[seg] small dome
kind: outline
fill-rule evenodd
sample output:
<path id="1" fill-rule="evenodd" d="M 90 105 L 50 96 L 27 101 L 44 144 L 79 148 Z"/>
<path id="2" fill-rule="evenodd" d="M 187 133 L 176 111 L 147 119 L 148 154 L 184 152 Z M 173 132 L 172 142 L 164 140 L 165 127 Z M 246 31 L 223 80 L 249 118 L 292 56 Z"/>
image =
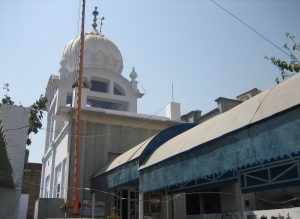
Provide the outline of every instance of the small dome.
<path id="1" fill-rule="evenodd" d="M 123 61 L 122 56 L 117 46 L 113 43 L 107 38 L 99 34 L 97 31 L 94 30 L 90 33 L 86 33 L 84 43 L 84 55 L 83 68 L 93 68 L 109 70 L 115 73 L 121 74 L 123 67 Z M 61 64 L 61 68 L 65 68 L 68 72 L 72 72 L 79 69 L 79 57 L 80 41 L 80 37 L 77 37 L 69 42 L 64 48 L 60 64 Z"/>

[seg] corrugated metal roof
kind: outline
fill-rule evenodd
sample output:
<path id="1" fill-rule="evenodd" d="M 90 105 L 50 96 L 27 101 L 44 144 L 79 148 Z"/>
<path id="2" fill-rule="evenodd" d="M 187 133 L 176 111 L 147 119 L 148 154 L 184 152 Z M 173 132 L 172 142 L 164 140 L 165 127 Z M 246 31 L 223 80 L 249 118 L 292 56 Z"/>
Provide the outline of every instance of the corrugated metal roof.
<path id="1" fill-rule="evenodd" d="M 148 144 L 155 136 L 152 136 L 136 146 L 117 157 L 111 162 L 107 165 L 102 168 L 95 173 L 94 176 L 98 176 L 104 173 L 112 170 L 119 166 L 120 166 L 137 158 L 138 158 Z"/>
<path id="2" fill-rule="evenodd" d="M 195 126 L 197 124 L 193 123 L 183 123 L 172 126 L 171 126 L 161 131 L 155 135 L 142 142 L 136 146 L 117 157 L 112 161 L 94 174 L 93 177 L 96 177 L 105 173 L 106 173 L 134 160 L 139 158 L 142 162 L 148 158 L 154 150 L 162 144 L 180 133 L 181 133 Z M 136 169 L 138 168 L 137 166 Z"/>
<path id="3" fill-rule="evenodd" d="M 283 111 L 299 104 L 300 102 L 300 73 L 283 82 L 268 89 L 232 109 L 209 120 L 171 139 L 159 147 L 139 169 L 143 169 L 153 165 L 174 156 L 190 150 L 195 147 L 220 137 L 224 135 L 247 126 L 267 118 L 275 114 Z"/>

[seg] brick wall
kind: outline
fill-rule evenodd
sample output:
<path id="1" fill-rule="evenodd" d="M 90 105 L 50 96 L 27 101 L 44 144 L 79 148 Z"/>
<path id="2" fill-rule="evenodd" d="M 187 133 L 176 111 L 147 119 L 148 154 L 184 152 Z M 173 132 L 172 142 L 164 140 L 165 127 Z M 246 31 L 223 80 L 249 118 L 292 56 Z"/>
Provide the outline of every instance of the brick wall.
<path id="1" fill-rule="evenodd" d="M 38 198 L 39 197 L 40 185 L 41 176 L 42 164 L 38 163 L 28 163 L 24 165 L 23 183 L 22 186 L 22 194 L 29 194 L 29 199 L 27 215 L 27 219 L 33 219 L 34 217 L 34 210 L 35 202 Z"/>

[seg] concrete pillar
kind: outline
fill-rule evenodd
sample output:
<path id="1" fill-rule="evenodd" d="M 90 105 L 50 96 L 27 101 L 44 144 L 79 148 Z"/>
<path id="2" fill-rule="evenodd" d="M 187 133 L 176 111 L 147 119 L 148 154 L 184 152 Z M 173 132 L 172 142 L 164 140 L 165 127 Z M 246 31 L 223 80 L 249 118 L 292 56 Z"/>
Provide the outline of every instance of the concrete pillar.
<path id="1" fill-rule="evenodd" d="M 239 173 L 237 176 L 238 178 L 238 191 L 237 189 L 238 193 L 239 200 L 240 206 L 240 211 L 241 219 L 244 219 L 244 201 L 242 192 L 241 187 L 241 181 Z"/>
<path id="2" fill-rule="evenodd" d="M 40 191 L 39 196 L 40 198 L 44 197 L 44 183 L 45 171 L 46 161 L 43 157 L 42 162 L 42 171 L 41 176 L 40 187 Z"/>
<path id="3" fill-rule="evenodd" d="M 54 147 L 52 147 L 51 167 L 50 184 L 49 183 L 50 188 L 49 195 L 50 193 L 50 198 L 55 198 L 56 196 L 55 197 L 56 188 L 54 188 L 55 184 L 54 186 L 55 180 L 54 182 L 55 174 L 55 164 L 56 148 Z"/>
<path id="4" fill-rule="evenodd" d="M 186 206 L 185 195 L 184 193 L 180 193 L 182 194 L 174 195 L 175 196 L 173 200 L 174 202 L 174 219 L 186 219 Z"/>
<path id="5" fill-rule="evenodd" d="M 93 190 L 92 197 L 92 218 L 95 218 L 95 193 Z"/>
<path id="6" fill-rule="evenodd" d="M 172 102 L 170 102 L 166 107 L 166 117 L 170 118 L 172 120 L 177 121 L 181 121 L 181 116 L 180 103 Z"/>
<path id="7" fill-rule="evenodd" d="M 64 106 L 66 105 L 67 97 L 67 88 L 63 86 L 67 86 L 64 84 L 59 84 L 61 85 L 57 90 L 57 104 L 56 109 L 60 106 Z"/>
<path id="8" fill-rule="evenodd" d="M 141 192 L 139 192 L 139 219 L 143 219 L 144 217 L 144 194 Z"/>
<path id="9" fill-rule="evenodd" d="M 113 94 L 114 94 L 114 81 L 112 80 L 110 80 L 108 86 L 108 93 Z"/>
<path id="10" fill-rule="evenodd" d="M 82 87 L 81 92 L 81 108 L 85 108 L 87 104 L 87 98 L 89 90 L 89 88 L 86 88 Z M 77 107 L 77 87 L 73 89 L 72 102 L 72 107 Z"/>

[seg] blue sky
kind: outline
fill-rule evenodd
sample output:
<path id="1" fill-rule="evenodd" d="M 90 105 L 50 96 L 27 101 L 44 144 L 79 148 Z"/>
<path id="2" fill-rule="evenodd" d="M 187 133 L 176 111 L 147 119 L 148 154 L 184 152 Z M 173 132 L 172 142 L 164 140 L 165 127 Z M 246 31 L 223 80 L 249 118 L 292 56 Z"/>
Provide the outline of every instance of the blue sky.
<path id="1" fill-rule="evenodd" d="M 231 98 L 235 98 L 238 94 L 255 87 L 263 90 L 275 84 L 275 78 L 279 75 L 279 71 L 270 63 L 264 59 L 264 55 L 274 55 L 281 58 L 286 59 L 286 55 L 228 14 L 209 0 L 176 0 L 172 1 L 164 0 L 127 0 L 87 0 L 86 17 L 86 33 L 91 30 L 93 6 L 98 6 L 100 15 L 105 17 L 102 33 L 115 43 L 121 51 L 124 62 L 123 76 L 128 77 L 134 65 L 138 74 L 139 88 L 146 95 L 139 100 L 138 111 L 142 113 L 151 114 L 155 113 L 170 101 L 172 96 L 171 88 L 174 83 L 174 100 L 181 103 L 182 113 L 186 113 L 192 110 L 201 109 L 204 113 L 216 107 L 215 99 L 221 96 Z M 61 54 L 65 45 L 80 33 L 80 0 L 0 0 L 0 81 L 1 85 L 7 82 L 11 85 L 9 94 L 16 103 L 20 102 L 25 106 L 29 106 L 44 92 L 50 75 L 58 72 Z M 280 47 L 286 42 L 285 33 L 289 32 L 296 36 L 296 40 L 300 43 L 300 30 L 299 26 L 300 14 L 300 0 L 215 0 L 220 4 Z M 41 130 L 37 136 L 32 136 L 33 143 L 29 148 L 31 153 L 29 158 L 31 162 L 40 162 L 44 148 L 45 130 Z M 4 95 L 5 91 L 1 89 L 0 96 Z"/>

